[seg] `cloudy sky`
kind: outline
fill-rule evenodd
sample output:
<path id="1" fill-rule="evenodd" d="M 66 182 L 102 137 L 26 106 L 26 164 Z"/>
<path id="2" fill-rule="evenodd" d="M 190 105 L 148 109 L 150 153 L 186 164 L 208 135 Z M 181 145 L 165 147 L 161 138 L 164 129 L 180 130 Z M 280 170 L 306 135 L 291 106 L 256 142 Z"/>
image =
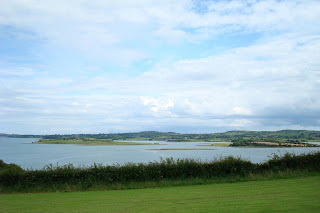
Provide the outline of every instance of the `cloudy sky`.
<path id="1" fill-rule="evenodd" d="M 320 130 L 320 4 L 319 0 L 283 1 L 273 1 L 165 0 L 100 0 L 0 0 L 0 132 L 24 134 L 87 133 L 133 132 L 148 130 L 200 133 L 217 132 L 229 130 L 260 130 L 305 129 Z"/>

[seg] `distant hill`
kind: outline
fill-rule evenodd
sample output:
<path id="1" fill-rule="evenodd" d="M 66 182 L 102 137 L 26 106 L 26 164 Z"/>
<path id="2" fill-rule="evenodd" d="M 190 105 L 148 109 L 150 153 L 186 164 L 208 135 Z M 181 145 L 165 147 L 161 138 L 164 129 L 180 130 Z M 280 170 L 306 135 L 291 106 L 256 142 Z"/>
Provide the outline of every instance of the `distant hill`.
<path id="1" fill-rule="evenodd" d="M 124 140 L 143 140 L 176 141 L 174 142 L 183 141 L 207 141 L 211 142 L 220 141 L 229 141 L 234 142 L 240 140 L 260 141 L 277 142 L 281 142 L 285 141 L 288 142 L 293 141 L 297 142 L 314 141 L 320 141 L 320 131 L 304 130 L 291 130 L 269 131 L 257 131 L 237 130 L 229 131 L 222 133 L 194 134 L 189 134 L 170 132 L 146 131 L 131 133 L 114 133 L 106 134 L 108 133 L 92 134 L 65 134 L 43 135 L 29 135 L 9 134 L 1 133 L 0 136 L 8 137 L 25 138 L 33 138 L 56 139 L 73 139 L 90 138 L 101 139 Z"/>

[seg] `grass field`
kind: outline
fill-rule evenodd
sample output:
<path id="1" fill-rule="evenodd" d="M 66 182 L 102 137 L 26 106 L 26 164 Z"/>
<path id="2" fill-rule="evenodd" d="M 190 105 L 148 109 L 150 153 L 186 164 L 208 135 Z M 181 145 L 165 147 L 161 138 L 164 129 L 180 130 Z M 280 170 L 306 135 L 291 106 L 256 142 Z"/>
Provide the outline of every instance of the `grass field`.
<path id="1" fill-rule="evenodd" d="M 320 175 L 301 177 L 263 181 L 258 181 L 188 186 L 158 188 L 109 191 L 75 192 L 55 193 L 23 194 L 0 194 L 0 212 L 319 212 L 320 208 Z"/>

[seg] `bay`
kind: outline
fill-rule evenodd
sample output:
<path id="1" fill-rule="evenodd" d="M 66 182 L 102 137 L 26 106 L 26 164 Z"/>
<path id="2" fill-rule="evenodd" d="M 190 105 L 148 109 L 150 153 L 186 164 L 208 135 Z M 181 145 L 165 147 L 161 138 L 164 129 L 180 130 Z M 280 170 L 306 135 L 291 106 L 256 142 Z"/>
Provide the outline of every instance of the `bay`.
<path id="1" fill-rule="evenodd" d="M 133 163 L 156 161 L 167 158 L 191 158 L 206 161 L 226 156 L 240 157 L 244 159 L 249 160 L 255 163 L 259 163 L 268 160 L 273 153 L 278 154 L 284 154 L 288 152 L 297 154 L 306 153 L 313 151 L 320 151 L 320 147 L 306 147 L 284 148 L 254 148 L 232 147 L 200 146 L 198 145 L 212 144 L 204 142 L 173 142 L 153 141 L 150 143 L 159 143 L 156 145 L 135 145 L 101 146 L 76 145 L 68 144 L 31 144 L 40 139 L 30 138 L 16 138 L 0 137 L 0 159 L 7 163 L 14 163 L 19 165 L 25 169 L 41 169 L 47 165 L 60 166 L 70 164 L 77 166 L 89 166 L 95 163 L 100 163 L 104 165 L 121 164 L 132 162 Z M 204 147 L 211 150 L 160 150 L 163 149 L 204 149 Z"/>

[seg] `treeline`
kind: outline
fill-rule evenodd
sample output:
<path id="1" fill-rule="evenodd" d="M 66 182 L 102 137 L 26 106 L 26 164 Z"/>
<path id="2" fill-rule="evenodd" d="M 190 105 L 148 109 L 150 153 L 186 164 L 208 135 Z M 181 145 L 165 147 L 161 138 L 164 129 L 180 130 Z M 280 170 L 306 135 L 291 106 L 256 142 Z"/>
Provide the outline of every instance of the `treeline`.
<path id="1" fill-rule="evenodd" d="M 3 136 L 12 137 L 34 137 L 46 139 L 73 139 L 90 138 L 99 139 L 122 140 L 155 140 L 176 142 L 191 141 L 235 141 L 243 139 L 246 140 L 258 141 L 279 142 L 302 142 L 310 140 L 316 140 L 320 141 L 320 131 L 298 130 L 283 130 L 279 131 L 230 131 L 222 133 L 202 134 L 185 134 L 169 132 L 146 131 L 134 133 L 115 133 L 107 134 L 103 133 L 97 134 L 66 134 L 44 135 L 8 135 L 2 134 Z"/>
<path id="2" fill-rule="evenodd" d="M 145 182 L 160 183 L 166 181 L 182 180 L 183 181 L 225 179 L 230 179 L 247 178 L 256 175 L 264 176 L 266 174 L 276 174 L 280 172 L 292 172 L 296 171 L 303 172 L 320 172 L 320 152 L 298 155 L 288 153 L 283 156 L 274 155 L 270 160 L 264 163 L 257 164 L 243 159 L 232 157 L 226 157 L 221 159 L 208 162 L 203 162 L 192 159 L 177 159 L 179 160 L 167 159 L 158 162 L 142 163 L 132 163 L 121 165 L 104 166 L 95 164 L 89 167 L 82 167 L 78 168 L 70 165 L 56 167 L 48 166 L 41 170 L 22 170 L 19 166 L 12 164 L 6 164 L 0 160 L 0 187 L 2 193 L 9 192 L 26 192 L 59 191 L 70 190 L 72 191 L 109 188 L 116 185 L 129 185 L 133 183 L 147 183 Z"/>
<path id="3" fill-rule="evenodd" d="M 244 139 L 240 138 L 242 139 L 233 140 L 231 144 L 228 146 L 239 147 L 246 147 L 250 146 L 255 147 L 295 147 L 319 147 L 319 145 L 315 144 L 304 143 L 297 140 L 287 140 L 283 141 L 275 140 L 259 140 L 259 142 L 256 141 L 252 139 Z M 262 143 L 264 142 L 269 142 L 267 143 Z"/>

